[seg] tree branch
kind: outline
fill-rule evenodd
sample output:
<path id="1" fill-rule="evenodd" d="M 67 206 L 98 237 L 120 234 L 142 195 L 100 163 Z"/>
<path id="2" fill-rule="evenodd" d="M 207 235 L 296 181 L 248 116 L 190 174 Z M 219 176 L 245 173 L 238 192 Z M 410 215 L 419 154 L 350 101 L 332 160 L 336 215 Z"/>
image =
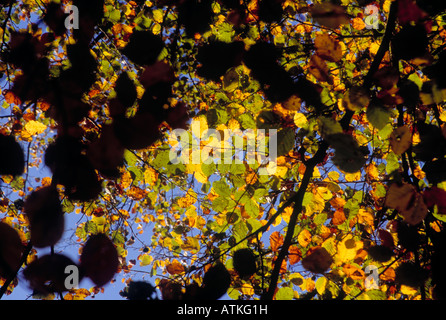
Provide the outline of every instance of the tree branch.
<path id="1" fill-rule="evenodd" d="M 289 221 L 287 231 L 284 242 L 276 260 L 274 266 L 271 276 L 268 290 L 262 297 L 263 300 L 272 300 L 276 289 L 282 263 L 288 254 L 288 250 L 291 244 L 298 218 L 298 217 L 302 210 L 303 199 L 311 179 L 313 177 L 313 173 L 315 166 L 324 160 L 329 146 L 326 141 L 323 140 L 318 150 L 312 158 L 307 161 L 305 173 L 304 174 L 299 189 L 295 195 L 290 198 L 290 202 L 294 202 L 294 208 Z M 284 204 L 281 208 L 285 208 Z"/>
<path id="2" fill-rule="evenodd" d="M 0 289 L 0 300 L 6 292 L 9 286 L 16 277 L 19 271 L 22 266 L 26 261 L 28 256 L 31 251 L 32 247 L 32 244 L 29 242 L 26 247 L 25 247 L 20 261 L 20 265 L 18 269 L 10 276 L 8 277 L 3 285 Z"/>
<path id="3" fill-rule="evenodd" d="M 396 22 L 398 5 L 398 1 L 393 1 L 391 4 L 388 17 L 387 22 L 385 33 L 378 50 L 373 60 L 370 68 L 368 72 L 364 78 L 363 87 L 364 89 L 369 90 L 372 85 L 373 77 L 380 65 L 385 54 L 389 49 L 391 38 L 396 26 Z M 352 117 L 355 113 L 351 110 L 347 110 L 343 118 L 340 122 L 343 130 L 347 130 Z"/>

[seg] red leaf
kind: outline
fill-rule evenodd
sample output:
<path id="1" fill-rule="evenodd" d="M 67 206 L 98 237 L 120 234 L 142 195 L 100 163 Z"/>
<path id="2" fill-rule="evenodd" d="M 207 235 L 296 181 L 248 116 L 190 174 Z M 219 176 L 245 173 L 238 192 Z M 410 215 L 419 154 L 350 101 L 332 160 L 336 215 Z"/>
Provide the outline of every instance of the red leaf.
<path id="1" fill-rule="evenodd" d="M 399 0 L 398 9 L 398 14 L 397 12 L 399 22 L 403 25 L 412 22 L 417 22 L 426 16 L 427 16 L 427 14 L 421 10 L 418 6 L 415 1 L 411 0 Z"/>
<path id="2" fill-rule="evenodd" d="M 429 208 L 434 207 L 432 206 L 437 205 L 438 209 L 438 213 L 442 214 L 446 214 L 446 191 L 437 187 L 431 187 L 433 188 L 426 189 L 423 193 L 423 197 L 426 204 Z"/>
<path id="3" fill-rule="evenodd" d="M 394 242 L 393 236 L 387 231 L 379 228 L 378 233 L 382 245 L 391 249 L 393 249 L 395 245 Z"/>

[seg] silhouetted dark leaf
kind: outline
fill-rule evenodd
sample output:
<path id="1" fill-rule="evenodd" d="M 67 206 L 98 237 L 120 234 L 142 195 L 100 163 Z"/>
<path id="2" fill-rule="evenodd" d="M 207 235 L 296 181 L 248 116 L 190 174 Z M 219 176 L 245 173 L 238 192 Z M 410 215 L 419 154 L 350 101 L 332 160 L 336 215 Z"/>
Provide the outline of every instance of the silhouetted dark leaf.
<path id="1" fill-rule="evenodd" d="M 20 262 L 22 254 L 24 247 L 18 234 L 17 231 L 7 224 L 3 222 L 0 222 L 0 277 L 7 278 L 15 274 L 20 266 Z"/>
<path id="2" fill-rule="evenodd" d="M 117 178 L 120 174 L 118 167 L 122 165 L 124 161 L 124 147 L 116 136 L 114 128 L 112 125 L 103 125 L 100 136 L 99 138 L 89 144 L 86 154 L 92 165 L 96 169 L 104 176 L 108 178 Z"/>
<path id="3" fill-rule="evenodd" d="M 383 245 L 375 245 L 377 246 L 372 246 L 366 249 L 371 258 L 376 261 L 381 262 L 386 262 L 390 260 L 392 258 L 393 254 L 393 250 Z"/>
<path id="4" fill-rule="evenodd" d="M 131 281 L 128 286 L 125 290 L 121 295 L 125 297 L 129 300 L 152 300 L 151 298 L 155 293 L 156 292 L 154 287 L 149 283 L 144 281 Z"/>
<path id="5" fill-rule="evenodd" d="M 114 120 L 113 126 L 116 136 L 127 149 L 141 149 L 146 148 L 149 146 L 161 137 L 158 127 L 160 123 L 150 112 L 142 112 L 130 118 L 119 118 Z"/>
<path id="6" fill-rule="evenodd" d="M 260 20 L 269 23 L 275 22 L 279 22 L 282 18 L 283 14 L 284 14 L 282 6 L 283 0 L 259 0 L 258 7 L 258 13 Z"/>
<path id="7" fill-rule="evenodd" d="M 213 12 L 212 9 L 212 1 L 188 0 L 184 0 L 178 7 L 178 23 L 184 26 L 186 31 L 186 35 L 190 37 L 197 33 L 203 33 L 209 30 L 212 19 Z"/>
<path id="8" fill-rule="evenodd" d="M 131 35 L 128 43 L 121 52 L 127 56 L 130 60 L 136 64 L 141 65 L 149 65 L 155 63 L 164 46 L 164 43 L 160 37 L 156 35 L 149 31 L 134 31 Z"/>
<path id="9" fill-rule="evenodd" d="M 409 225 L 407 223 L 399 221 L 397 225 L 398 244 L 410 251 L 415 252 L 420 244 L 420 240 L 421 240 L 417 227 Z"/>
<path id="10" fill-rule="evenodd" d="M 398 266 L 395 270 L 395 280 L 397 283 L 409 286 L 413 288 L 418 288 L 424 284 L 427 279 L 428 275 L 427 271 L 414 263 L 410 262 L 404 262 Z"/>
<path id="11" fill-rule="evenodd" d="M 65 225 L 64 214 L 61 206 L 58 192 L 55 186 L 48 186 L 31 193 L 26 200 L 24 206 L 24 210 L 29 221 L 31 234 L 31 242 L 33 246 L 38 248 L 55 245 L 61 238 L 63 234 Z"/>
<path id="12" fill-rule="evenodd" d="M 392 47 L 392 51 L 395 56 L 399 59 L 406 60 L 410 60 L 415 58 L 420 57 L 426 54 L 428 49 L 428 40 L 427 33 L 425 27 L 421 24 L 416 25 L 406 25 L 396 34 L 391 43 Z"/>
<path id="13" fill-rule="evenodd" d="M 227 70 L 240 64 L 244 49 L 244 44 L 240 41 L 230 43 L 220 42 L 212 42 L 199 48 L 196 58 L 202 65 L 197 70 L 198 75 L 209 80 L 219 81 L 221 76 L 225 74 Z"/>
<path id="14" fill-rule="evenodd" d="M 431 16 L 434 16 L 446 10 L 446 2 L 445 2 L 441 0 L 417 0 L 416 2 L 418 6 L 426 12 Z"/>
<path id="15" fill-rule="evenodd" d="M 83 247 L 80 259 L 80 267 L 83 274 L 88 277 L 99 287 L 103 286 L 111 281 L 118 269 L 119 263 L 118 254 L 112 241 L 104 234 L 100 233 L 101 234 L 91 235 Z"/>
<path id="16" fill-rule="evenodd" d="M 123 105 L 124 109 L 131 107 L 137 98 L 137 94 L 136 87 L 133 81 L 129 77 L 127 72 L 122 72 L 118 78 L 115 84 L 115 89 L 117 96 L 119 100 Z"/>
<path id="17" fill-rule="evenodd" d="M 427 161 L 422 168 L 422 170 L 426 173 L 426 177 L 429 182 L 429 183 L 436 184 L 446 180 L 446 159 L 436 159 L 431 161 Z"/>
<path id="18" fill-rule="evenodd" d="M 201 300 L 217 300 L 225 294 L 229 287 L 231 282 L 231 278 L 230 274 L 222 263 L 218 263 L 208 269 L 203 278 L 203 283 L 201 287 L 197 298 Z"/>
<path id="19" fill-rule="evenodd" d="M 420 137 L 420 142 L 413 147 L 413 151 L 414 151 L 416 155 L 416 159 L 423 161 L 429 161 L 435 158 L 441 158 L 445 155 L 446 151 L 446 140 L 442 133 L 442 129 L 437 126 L 432 124 L 427 124 L 423 122 L 418 122 L 417 127 Z"/>
<path id="20" fill-rule="evenodd" d="M 61 6 L 61 5 L 55 2 L 50 2 L 47 6 L 45 14 L 43 18 L 44 21 L 54 33 L 58 36 L 62 35 L 66 32 L 65 19 L 69 16 L 64 11 Z"/>
<path id="21" fill-rule="evenodd" d="M 2 151 L 2 155 L 0 158 L 0 175 L 11 175 L 15 176 L 23 174 L 25 166 L 25 162 L 24 155 L 23 151 L 20 145 L 15 139 L 12 135 L 7 136 L 0 133 L 0 150 Z"/>
<path id="22" fill-rule="evenodd" d="M 85 201 L 94 199 L 98 196 L 102 189 L 101 182 L 87 156 L 81 152 L 84 148 L 82 144 L 76 139 L 68 136 L 57 137 L 55 142 L 48 147 L 45 156 L 45 163 L 51 170 L 53 174 L 53 178 L 54 182 L 65 186 L 65 193 L 70 199 L 75 200 Z"/>
<path id="23" fill-rule="evenodd" d="M 76 266 L 76 264 L 69 258 L 64 255 L 59 254 L 46 255 L 40 257 L 29 264 L 23 272 L 24 277 L 28 281 L 30 288 L 42 294 L 46 294 L 56 292 L 61 292 L 68 291 L 69 288 L 66 287 L 65 281 L 68 275 L 66 272 L 66 266 Z"/>
<path id="24" fill-rule="evenodd" d="M 245 249 L 240 249 L 234 252 L 233 259 L 233 264 L 234 268 L 237 272 L 241 278 L 248 277 L 255 273 L 257 270 L 256 257 L 250 248 L 243 248 Z"/>

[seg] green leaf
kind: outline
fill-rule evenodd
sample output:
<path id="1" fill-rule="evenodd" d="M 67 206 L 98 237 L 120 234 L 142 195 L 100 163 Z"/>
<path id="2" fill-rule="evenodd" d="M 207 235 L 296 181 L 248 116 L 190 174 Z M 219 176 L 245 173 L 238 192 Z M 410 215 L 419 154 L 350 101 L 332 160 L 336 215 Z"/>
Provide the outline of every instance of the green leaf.
<path id="1" fill-rule="evenodd" d="M 217 194 L 218 194 L 223 197 L 229 197 L 231 194 L 231 192 L 227 183 L 221 180 L 219 180 L 214 182 L 213 183 L 213 188 Z"/>
<path id="2" fill-rule="evenodd" d="M 239 241 L 242 239 L 248 234 L 249 230 L 245 222 L 241 221 L 240 221 L 236 223 L 233 228 L 233 234 L 237 243 Z"/>
<path id="3" fill-rule="evenodd" d="M 371 300 L 386 300 L 386 293 L 380 290 L 376 289 L 372 290 L 366 291 L 367 296 L 369 296 Z"/>
<path id="4" fill-rule="evenodd" d="M 379 130 L 384 129 L 384 127 L 388 124 L 390 120 L 391 112 L 384 106 L 378 104 L 372 103 L 368 106 L 366 113 L 367 118 L 370 123 L 376 128 Z"/>
<path id="5" fill-rule="evenodd" d="M 255 129 L 256 127 L 256 123 L 253 118 L 251 114 L 246 113 L 242 113 L 244 114 L 240 115 L 239 119 L 238 119 L 243 129 Z"/>
<path id="6" fill-rule="evenodd" d="M 275 297 L 275 299 L 278 300 L 292 300 L 294 297 L 294 290 L 290 287 L 282 287 L 276 292 Z"/>
<path id="7" fill-rule="evenodd" d="M 395 153 L 391 152 L 387 155 L 386 160 L 386 170 L 388 174 L 389 174 L 399 169 L 400 166 L 397 155 Z"/>
<path id="8" fill-rule="evenodd" d="M 249 216 L 250 216 L 253 218 L 257 217 L 259 214 L 259 207 L 257 207 L 254 201 L 250 198 L 246 201 L 246 202 L 244 206 L 245 209 Z"/>
<path id="9" fill-rule="evenodd" d="M 202 163 L 201 168 L 203 173 L 207 178 L 216 172 L 216 166 L 214 162 L 209 163 L 211 164 Z"/>
<path id="10" fill-rule="evenodd" d="M 286 128 L 279 131 L 278 130 L 277 137 L 277 156 L 282 156 L 288 154 L 289 151 L 294 147 L 295 141 L 295 134 L 294 129 L 290 128 Z"/>
<path id="11" fill-rule="evenodd" d="M 230 202 L 226 199 L 222 197 L 218 197 L 212 201 L 212 209 L 217 212 L 223 212 L 227 207 L 229 203 Z"/>

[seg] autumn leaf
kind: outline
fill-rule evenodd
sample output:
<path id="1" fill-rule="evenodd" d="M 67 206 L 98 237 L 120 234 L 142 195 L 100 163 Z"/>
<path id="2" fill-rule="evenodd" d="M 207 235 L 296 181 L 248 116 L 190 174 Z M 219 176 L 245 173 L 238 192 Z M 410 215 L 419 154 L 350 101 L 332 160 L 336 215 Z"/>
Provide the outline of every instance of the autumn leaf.
<path id="1" fill-rule="evenodd" d="M 291 246 L 289 249 L 289 254 L 288 256 L 290 264 L 293 265 L 297 263 L 301 260 L 302 256 L 301 250 L 296 246 Z"/>
<path id="2" fill-rule="evenodd" d="M 343 55 L 342 48 L 338 40 L 334 39 L 333 37 L 326 33 L 322 33 L 317 35 L 314 41 L 314 45 L 316 49 L 316 54 L 323 59 L 333 62 L 339 62 L 342 58 Z"/>
<path id="3" fill-rule="evenodd" d="M 308 245 L 311 241 L 312 237 L 311 233 L 306 229 L 305 229 L 301 231 L 298 236 L 298 241 L 300 245 L 300 246 L 304 247 L 304 248 L 308 246 Z"/>
<path id="4" fill-rule="evenodd" d="M 183 273 L 185 270 L 183 266 L 178 260 L 174 259 L 171 263 L 166 266 L 166 269 L 168 273 L 174 275 Z"/>
<path id="5" fill-rule="evenodd" d="M 407 126 L 403 126 L 396 128 L 392 133 L 389 138 L 389 142 L 392 148 L 392 150 L 395 154 L 400 155 L 408 150 L 412 143 L 412 138 L 410 130 Z"/>
<path id="6" fill-rule="evenodd" d="M 322 25 L 326 27 L 335 29 L 339 27 L 340 25 L 349 23 L 349 19 L 345 11 L 342 7 L 335 4 L 329 2 L 325 2 L 327 3 L 322 3 L 313 5 L 311 9 L 311 15 L 315 21 Z"/>
<path id="7" fill-rule="evenodd" d="M 274 231 L 270 236 L 270 238 L 271 248 L 273 252 L 277 252 L 282 245 L 284 240 L 282 235 L 277 231 Z"/>

